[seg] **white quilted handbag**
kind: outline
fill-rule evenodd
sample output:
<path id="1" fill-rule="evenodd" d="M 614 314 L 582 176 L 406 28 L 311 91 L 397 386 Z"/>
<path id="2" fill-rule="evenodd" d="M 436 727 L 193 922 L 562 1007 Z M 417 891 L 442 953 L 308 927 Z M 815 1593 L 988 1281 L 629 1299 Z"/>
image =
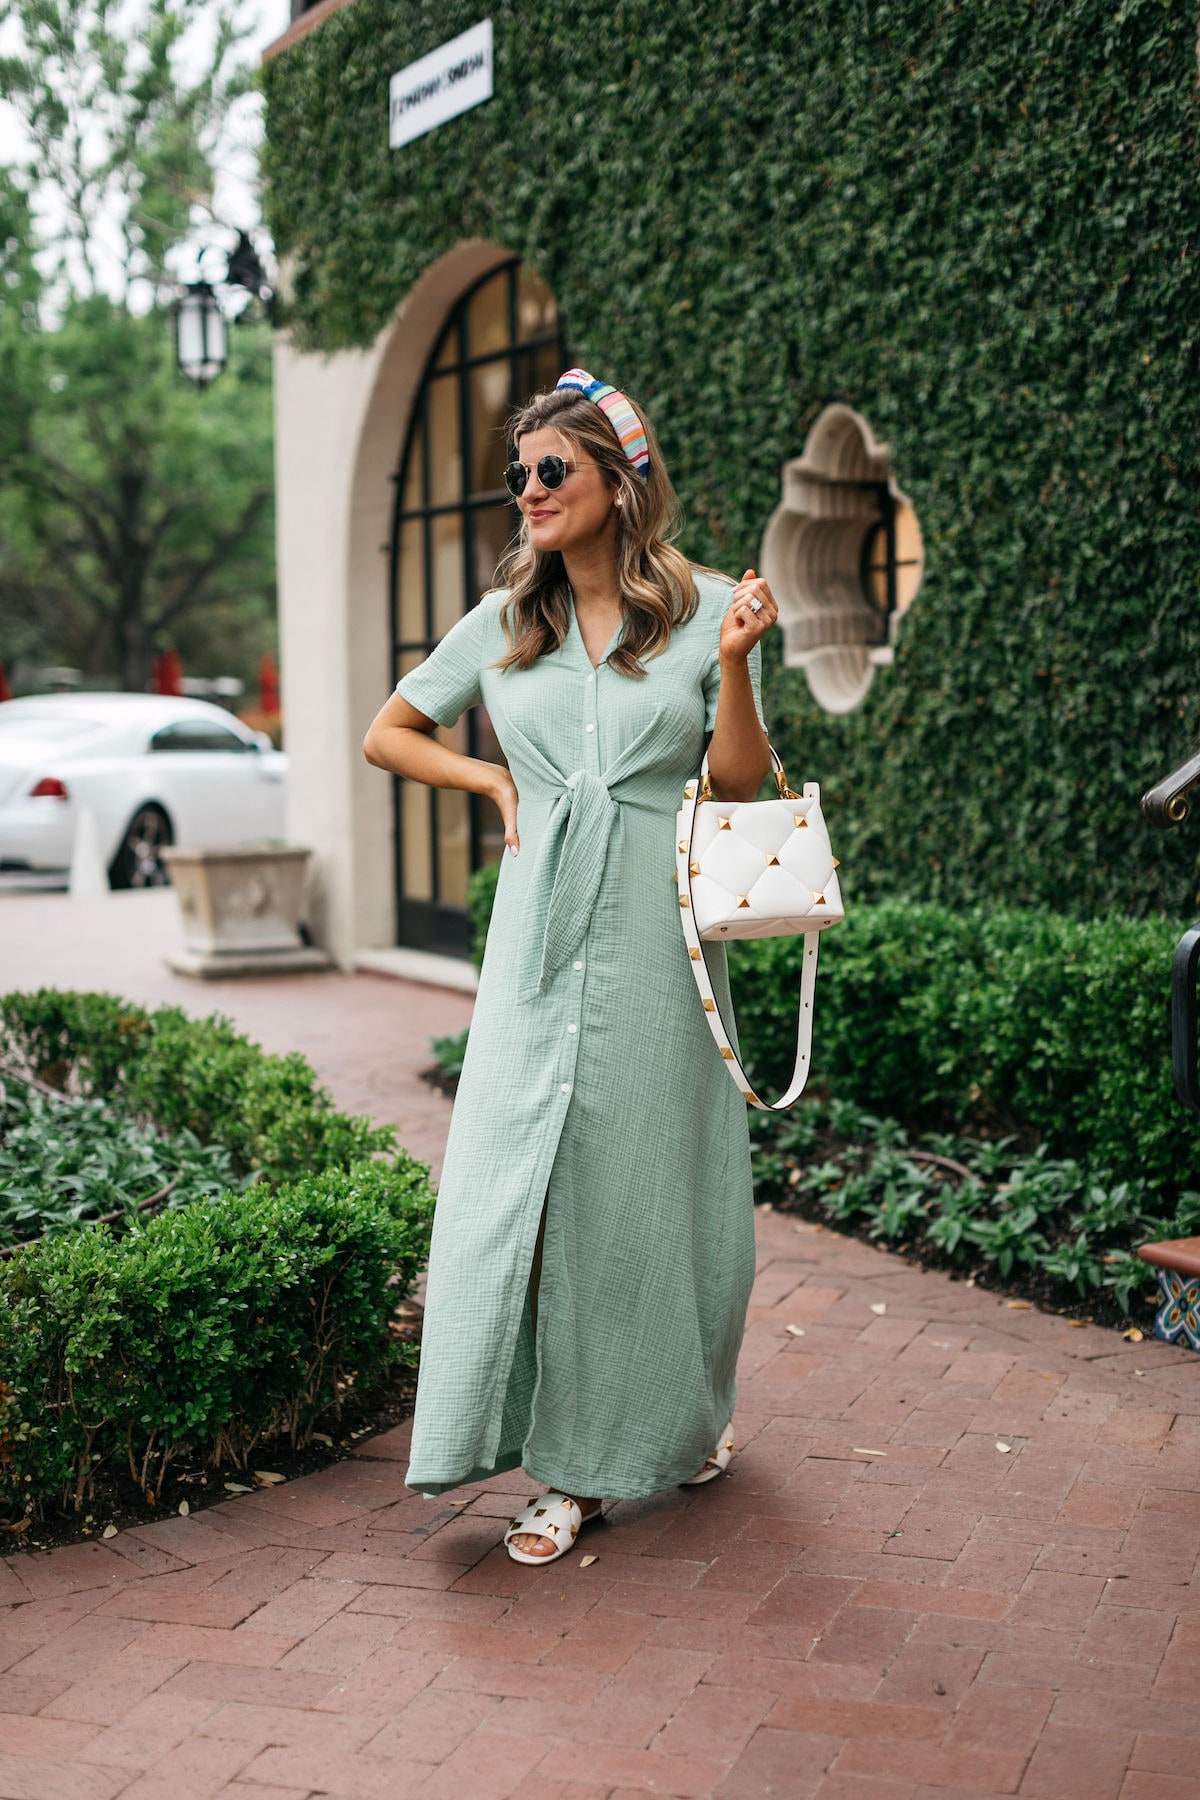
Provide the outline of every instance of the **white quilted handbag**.
<path id="1" fill-rule="evenodd" d="M 780 759 L 771 749 L 778 798 L 764 802 L 734 802 L 712 799 L 707 755 L 698 776 L 685 785 L 683 806 L 677 817 L 677 869 L 680 915 L 693 973 L 710 1028 L 731 1075 L 747 1102 L 762 1110 L 783 1110 L 791 1106 L 803 1091 L 809 1071 L 818 944 L 821 932 L 844 917 L 836 869 L 816 783 L 806 784 L 800 796 L 789 788 Z M 783 1097 L 772 1104 L 761 1100 L 752 1089 L 723 1024 L 701 948 L 701 941 L 801 935 L 805 938 L 801 972 L 797 1052 L 792 1078 Z"/>

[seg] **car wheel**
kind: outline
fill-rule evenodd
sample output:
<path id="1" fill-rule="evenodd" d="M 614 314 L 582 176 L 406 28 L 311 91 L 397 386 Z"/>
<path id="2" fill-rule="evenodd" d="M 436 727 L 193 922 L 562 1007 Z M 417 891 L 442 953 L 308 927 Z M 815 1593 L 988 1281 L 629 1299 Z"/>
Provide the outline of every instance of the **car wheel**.
<path id="1" fill-rule="evenodd" d="M 139 808 L 129 823 L 120 847 L 109 869 L 110 886 L 115 889 L 131 889 L 165 885 L 169 883 L 169 872 L 161 852 L 174 841 L 171 825 L 166 813 L 158 805 L 148 804 Z"/>

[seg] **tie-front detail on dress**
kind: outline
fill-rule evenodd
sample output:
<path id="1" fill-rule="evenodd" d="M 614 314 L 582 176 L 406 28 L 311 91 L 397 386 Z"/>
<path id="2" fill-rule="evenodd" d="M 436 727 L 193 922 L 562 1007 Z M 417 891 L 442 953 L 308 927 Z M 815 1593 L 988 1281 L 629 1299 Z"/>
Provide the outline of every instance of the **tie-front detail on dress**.
<path id="1" fill-rule="evenodd" d="M 399 686 L 408 702 L 444 726 L 478 703 L 486 707 L 518 788 L 520 856 L 504 858 L 439 1193 L 433 1238 L 409 1484 L 433 1492 L 513 1466 L 568 1493 L 629 1497 L 649 1493 L 694 1474 L 733 1413 L 735 1365 L 755 1263 L 746 1113 L 710 1037 L 687 963 L 674 880 L 674 816 L 683 782 L 696 769 L 715 718 L 719 673 L 716 643 L 733 584 L 701 575 L 699 609 L 637 681 L 590 661 L 574 620 L 564 645 L 526 671 L 494 667 L 506 650 L 499 594 L 488 595 Z M 544 1207 L 545 1229 L 535 1334 L 527 1284 Z M 718 997 L 728 1000 L 723 948 L 706 949 Z"/>
<path id="2" fill-rule="evenodd" d="M 520 793 L 529 792 L 533 783 L 547 791 L 559 790 L 541 839 L 526 905 L 527 911 L 520 949 L 518 992 L 522 1002 L 542 993 L 587 934 L 596 898 L 605 875 L 620 804 L 649 806 L 640 777 L 655 753 L 671 749 L 671 723 L 659 716 L 630 744 L 604 776 L 577 769 L 565 777 L 519 730 L 511 729 L 504 747 Z"/>

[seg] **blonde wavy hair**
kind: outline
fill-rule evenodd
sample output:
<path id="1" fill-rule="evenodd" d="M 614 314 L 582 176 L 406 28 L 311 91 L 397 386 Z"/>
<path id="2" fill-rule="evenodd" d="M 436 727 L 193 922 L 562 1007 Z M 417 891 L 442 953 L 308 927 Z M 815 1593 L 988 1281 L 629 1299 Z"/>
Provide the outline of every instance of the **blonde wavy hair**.
<path id="1" fill-rule="evenodd" d="M 622 636 L 607 661 L 616 671 L 637 679 L 645 674 L 643 662 L 665 651 L 673 628 L 690 619 L 699 603 L 691 564 L 672 544 L 680 523 L 678 502 L 653 431 L 640 408 L 636 409 L 645 429 L 649 452 L 648 474 L 644 478 L 629 462 L 605 413 L 577 390 L 558 389 L 534 396 L 510 421 L 509 438 L 518 445 L 523 434 L 551 427 L 576 450 L 593 460 L 622 502 L 617 514 L 618 583 L 624 622 Z M 572 616 L 570 593 L 561 554 L 533 549 L 523 517 L 519 539 L 496 568 L 495 585 L 511 590 L 501 617 L 509 648 L 496 667 L 529 669 L 538 658 L 563 646 Z"/>

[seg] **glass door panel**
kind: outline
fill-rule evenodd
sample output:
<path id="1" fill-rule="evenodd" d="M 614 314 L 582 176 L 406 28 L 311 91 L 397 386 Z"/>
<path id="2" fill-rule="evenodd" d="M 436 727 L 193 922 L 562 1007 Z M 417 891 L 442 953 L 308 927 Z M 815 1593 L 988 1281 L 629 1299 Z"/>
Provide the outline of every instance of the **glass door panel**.
<path id="1" fill-rule="evenodd" d="M 510 324 L 509 313 L 512 279 L 511 270 L 503 270 L 485 281 L 466 305 L 466 313 L 469 354 L 472 358 L 499 353 L 503 355 L 510 342 Z"/>
<path id="2" fill-rule="evenodd" d="M 480 595 L 493 587 L 497 566 L 516 532 L 518 523 L 516 509 L 507 503 L 476 511 L 474 522 L 474 588 Z"/>
<path id="3" fill-rule="evenodd" d="M 467 793 L 455 790 L 443 790 L 439 797 L 438 859 L 438 888 L 440 901 L 445 905 L 465 908 L 467 904 L 467 885 L 471 862 L 470 825 Z"/>
<path id="4" fill-rule="evenodd" d="M 430 383 L 427 392 L 427 412 L 430 436 L 430 501 L 434 506 L 453 505 L 461 496 L 461 470 L 459 384 L 455 376 L 442 376 Z"/>
<path id="5" fill-rule="evenodd" d="M 398 562 L 399 632 L 401 642 L 419 642 L 427 636 L 425 609 L 426 584 L 425 579 L 424 525 L 419 519 L 410 519 L 401 524 Z"/>
<path id="6" fill-rule="evenodd" d="M 507 422 L 512 410 L 510 395 L 510 371 L 505 361 L 493 361 L 474 368 L 470 374 L 472 433 L 471 457 L 472 473 L 472 494 L 489 493 L 504 489 L 503 471 L 507 461 Z"/>
<path id="7" fill-rule="evenodd" d="M 524 268 L 520 273 L 518 306 L 519 334 L 523 340 L 557 333 L 557 308 L 551 291 L 538 275 Z"/>
<path id="8" fill-rule="evenodd" d="M 431 522 L 432 552 L 433 627 L 436 639 L 440 640 L 464 614 L 463 549 L 464 521 L 460 513 L 436 515 Z"/>
<path id="9" fill-rule="evenodd" d="M 516 530 L 519 515 L 502 488 L 509 416 L 532 392 L 551 387 L 569 360 L 553 295 L 541 279 L 512 260 L 482 279 L 452 310 L 427 366 L 397 472 L 390 562 L 394 660 L 398 675 L 419 664 L 493 583 L 495 568 Z M 394 791 L 398 942 L 457 955 L 468 954 L 467 892 L 471 871 L 503 855 L 503 831 L 498 809 L 480 797 L 397 780 Z M 476 707 L 440 739 L 469 754 L 503 761 L 485 709 Z"/>
<path id="10" fill-rule="evenodd" d="M 401 804 L 402 846 L 407 896 L 412 899 L 430 902 L 434 896 L 432 862 L 432 792 L 422 784 L 404 780 L 399 786 Z"/>
<path id="11" fill-rule="evenodd" d="M 423 491 L 423 458 L 424 436 L 423 424 L 418 421 L 411 440 L 401 502 L 403 514 L 413 514 L 420 511 Z"/>
<path id="12" fill-rule="evenodd" d="M 532 387 L 534 391 L 545 391 L 554 387 L 563 371 L 560 350 L 556 344 L 551 343 L 536 351 L 534 355 L 534 362 Z"/>
<path id="13" fill-rule="evenodd" d="M 476 847 L 477 853 L 475 866 L 497 863 L 503 855 L 505 847 L 503 822 L 499 809 L 490 800 L 475 796 L 477 823 Z M 472 716 L 472 733 L 475 745 L 474 754 L 489 761 L 505 764 L 506 760 L 486 709 L 480 706 L 474 709 Z"/>

